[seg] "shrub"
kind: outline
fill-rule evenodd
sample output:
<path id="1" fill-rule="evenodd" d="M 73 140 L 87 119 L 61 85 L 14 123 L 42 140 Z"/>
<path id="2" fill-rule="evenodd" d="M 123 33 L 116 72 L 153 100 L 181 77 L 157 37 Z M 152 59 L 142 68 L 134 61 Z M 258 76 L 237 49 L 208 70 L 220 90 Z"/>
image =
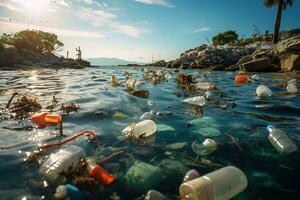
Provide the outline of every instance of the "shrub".
<path id="1" fill-rule="evenodd" d="M 231 30 L 227 30 L 229 31 L 226 31 L 222 33 L 220 33 L 212 38 L 213 44 L 216 45 L 222 45 L 227 44 L 233 42 L 234 42 L 238 39 L 238 35 L 235 31 Z"/>

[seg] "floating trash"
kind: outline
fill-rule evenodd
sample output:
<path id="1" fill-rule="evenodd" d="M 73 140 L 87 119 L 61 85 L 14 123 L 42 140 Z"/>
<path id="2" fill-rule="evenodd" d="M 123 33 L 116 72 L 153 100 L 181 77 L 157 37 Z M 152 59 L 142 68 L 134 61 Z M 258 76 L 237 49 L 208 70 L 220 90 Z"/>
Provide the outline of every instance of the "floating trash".
<path id="1" fill-rule="evenodd" d="M 56 189 L 56 191 L 54 197 L 57 199 L 61 200 L 65 199 L 76 200 L 83 200 L 85 197 L 84 193 L 81 191 L 75 186 L 70 184 L 65 184 L 67 185 L 59 185 Z"/>
<path id="2" fill-rule="evenodd" d="M 267 86 L 263 85 L 259 85 L 256 90 L 256 92 L 257 96 L 262 97 L 270 97 L 274 94 L 273 93 Z"/>
<path id="3" fill-rule="evenodd" d="M 256 74 L 255 74 L 251 76 L 251 80 L 257 81 L 261 78 Z"/>
<path id="4" fill-rule="evenodd" d="M 205 104 L 205 98 L 202 96 L 198 96 L 194 97 L 183 100 L 183 102 L 188 104 L 200 106 L 204 106 Z"/>
<path id="5" fill-rule="evenodd" d="M 217 143 L 212 139 L 209 138 L 205 139 L 205 140 L 202 144 L 205 148 L 210 149 L 216 149 L 217 147 Z"/>
<path id="6" fill-rule="evenodd" d="M 120 120 L 121 119 L 125 119 L 129 117 L 125 114 L 121 112 L 116 112 L 113 114 L 113 118 L 115 119 L 119 119 Z"/>
<path id="7" fill-rule="evenodd" d="M 297 86 L 295 84 L 291 83 L 290 82 L 287 86 L 287 92 L 293 94 L 297 93 Z"/>
<path id="8" fill-rule="evenodd" d="M 132 125 L 127 127 L 123 130 L 122 134 L 129 138 L 137 139 L 141 138 L 145 138 L 150 136 L 154 134 L 157 130 L 157 127 L 155 122 L 151 120 L 145 120 L 143 121 Z"/>
<path id="9" fill-rule="evenodd" d="M 168 198 L 166 196 L 159 192 L 155 190 L 149 190 L 146 195 L 144 200 L 168 200 Z"/>
<path id="10" fill-rule="evenodd" d="M 111 78 L 111 83 L 113 87 L 119 86 L 119 84 L 116 76 L 113 75 Z"/>
<path id="11" fill-rule="evenodd" d="M 140 117 L 140 121 L 141 120 L 153 119 L 155 116 L 155 112 L 151 111 L 152 112 L 148 112 L 142 113 L 144 114 Z"/>
<path id="12" fill-rule="evenodd" d="M 250 82 L 250 80 L 248 76 L 243 74 L 239 74 L 241 75 L 237 75 L 235 78 L 235 83 L 238 84 L 245 84 Z"/>
<path id="13" fill-rule="evenodd" d="M 213 95 L 211 91 L 206 91 L 204 94 L 205 99 L 210 100 L 213 98 Z"/>
<path id="14" fill-rule="evenodd" d="M 89 158 L 86 158 L 87 167 L 89 176 L 93 178 L 100 183 L 104 185 L 108 185 L 115 181 L 115 177 L 108 172 L 96 163 L 96 159 L 92 157 L 87 157 Z"/>
<path id="15" fill-rule="evenodd" d="M 190 121 L 187 123 L 191 126 L 189 129 L 189 133 L 197 135 L 204 137 L 213 137 L 218 136 L 222 133 L 219 130 L 219 126 L 214 118 L 210 117 L 203 117 L 199 119 L 199 118 Z"/>
<path id="16" fill-rule="evenodd" d="M 188 171 L 185 175 L 183 179 L 183 182 L 187 182 L 199 177 L 200 177 L 200 176 L 199 172 L 195 169 L 192 169 Z"/>

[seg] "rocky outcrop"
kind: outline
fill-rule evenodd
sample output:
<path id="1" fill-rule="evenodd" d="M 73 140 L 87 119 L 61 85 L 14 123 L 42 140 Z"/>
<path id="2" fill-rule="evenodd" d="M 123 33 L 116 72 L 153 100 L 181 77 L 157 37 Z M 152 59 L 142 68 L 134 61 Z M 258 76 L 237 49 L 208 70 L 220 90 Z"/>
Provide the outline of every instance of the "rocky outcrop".
<path id="1" fill-rule="evenodd" d="M 260 58 L 254 59 L 248 62 L 241 64 L 242 67 L 241 67 L 243 71 L 254 72 L 276 72 L 280 71 L 280 67 L 277 66 L 272 64 L 270 59 L 266 57 L 264 58 Z"/>
<path id="2" fill-rule="evenodd" d="M 0 44 L 0 69 L 5 69 L 9 70 L 12 69 L 16 69 L 23 68 L 21 69 L 32 68 L 44 67 L 51 68 L 71 68 L 78 69 L 91 66 L 89 62 L 81 60 L 67 59 L 57 56 L 52 53 L 38 53 L 27 50 L 22 50 L 18 51 L 14 46 L 6 44 Z"/>

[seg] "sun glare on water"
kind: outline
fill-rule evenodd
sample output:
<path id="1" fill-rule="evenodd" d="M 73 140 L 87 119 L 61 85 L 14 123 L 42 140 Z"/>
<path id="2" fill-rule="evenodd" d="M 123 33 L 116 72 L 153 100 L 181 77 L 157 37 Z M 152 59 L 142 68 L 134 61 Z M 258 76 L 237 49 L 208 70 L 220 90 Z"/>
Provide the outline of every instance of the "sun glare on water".
<path id="1" fill-rule="evenodd" d="M 14 0 L 15 2 L 19 4 L 21 8 L 29 14 L 38 15 L 42 13 L 47 9 L 47 5 L 49 4 L 50 0 Z"/>

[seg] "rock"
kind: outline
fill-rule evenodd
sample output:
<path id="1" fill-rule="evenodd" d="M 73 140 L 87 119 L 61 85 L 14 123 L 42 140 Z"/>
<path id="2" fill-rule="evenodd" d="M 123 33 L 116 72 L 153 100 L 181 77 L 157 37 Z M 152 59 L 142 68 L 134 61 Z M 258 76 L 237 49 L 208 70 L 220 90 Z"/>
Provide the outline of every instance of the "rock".
<path id="1" fill-rule="evenodd" d="M 289 72 L 297 70 L 300 70 L 300 51 L 299 54 L 287 53 L 283 53 L 285 54 L 280 55 L 280 58 L 281 68 L 283 72 Z"/>
<path id="2" fill-rule="evenodd" d="M 241 65 L 240 69 L 245 71 L 252 72 L 276 72 L 280 70 L 280 69 L 273 65 L 271 65 L 271 60 L 268 58 L 260 58 L 258 59 L 254 59 L 251 61 L 241 64 Z"/>
<path id="3" fill-rule="evenodd" d="M 279 55 L 280 54 L 288 52 L 293 52 L 299 54 L 300 52 L 300 36 L 296 36 L 285 40 L 280 41 L 277 45 L 276 47 L 276 51 Z"/>
<path id="4" fill-rule="evenodd" d="M 248 55 L 243 57 L 238 61 L 239 62 L 235 65 L 240 65 L 250 61 L 254 59 L 253 58 L 251 55 Z"/>
<path id="5" fill-rule="evenodd" d="M 232 65 L 224 69 L 227 71 L 235 71 L 239 70 L 239 66 L 237 65 Z"/>
<path id="6" fill-rule="evenodd" d="M 172 68 L 179 68 L 181 66 L 182 62 L 180 60 L 177 60 L 173 61 L 173 63 L 171 65 Z"/>

